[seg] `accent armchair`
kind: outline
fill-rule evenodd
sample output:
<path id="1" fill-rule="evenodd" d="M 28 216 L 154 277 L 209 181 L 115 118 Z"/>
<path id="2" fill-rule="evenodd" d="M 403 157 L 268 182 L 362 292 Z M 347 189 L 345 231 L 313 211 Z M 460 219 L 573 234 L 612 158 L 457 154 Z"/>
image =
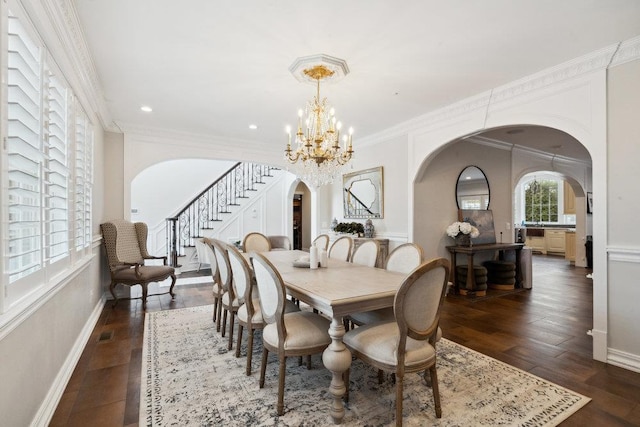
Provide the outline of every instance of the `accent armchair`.
<path id="1" fill-rule="evenodd" d="M 117 304 L 118 298 L 114 291 L 115 285 L 120 284 L 129 286 L 140 285 L 142 289 L 142 301 L 143 309 L 146 309 L 146 305 L 148 293 L 148 284 L 154 282 L 161 282 L 171 277 L 172 281 L 168 292 L 153 294 L 151 295 L 163 295 L 169 293 L 173 299 L 176 295 L 172 292 L 176 282 L 175 268 L 167 266 L 167 257 L 150 256 L 147 250 L 147 243 L 148 229 L 146 224 L 140 222 L 134 223 L 124 220 L 114 220 L 100 225 L 106 252 L 111 276 L 110 291 L 114 299 L 113 307 Z M 145 260 L 163 260 L 163 265 L 145 265 Z"/>

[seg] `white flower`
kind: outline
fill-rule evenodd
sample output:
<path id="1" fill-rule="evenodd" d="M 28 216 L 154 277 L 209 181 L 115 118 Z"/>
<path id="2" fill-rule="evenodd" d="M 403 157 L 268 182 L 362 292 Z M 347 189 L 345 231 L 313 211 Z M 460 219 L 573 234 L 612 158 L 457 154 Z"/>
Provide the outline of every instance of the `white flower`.
<path id="1" fill-rule="evenodd" d="M 478 229 L 474 226 L 467 222 L 455 222 L 446 228 L 446 232 L 449 237 L 455 238 L 460 233 L 464 234 L 468 234 L 472 238 L 477 238 L 480 234 Z"/>

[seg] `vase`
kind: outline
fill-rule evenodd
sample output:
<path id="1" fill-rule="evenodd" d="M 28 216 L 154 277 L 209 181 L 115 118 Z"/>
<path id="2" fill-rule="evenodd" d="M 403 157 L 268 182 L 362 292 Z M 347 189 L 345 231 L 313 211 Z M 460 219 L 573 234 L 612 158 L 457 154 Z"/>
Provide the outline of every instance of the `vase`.
<path id="1" fill-rule="evenodd" d="M 471 244 L 471 239 L 469 235 L 467 234 L 460 233 L 455 237 L 455 241 L 457 246 L 470 246 Z"/>
<path id="2" fill-rule="evenodd" d="M 367 238 L 373 238 L 374 236 L 374 227 L 371 219 L 367 219 L 367 220 L 364 226 L 364 237 Z"/>

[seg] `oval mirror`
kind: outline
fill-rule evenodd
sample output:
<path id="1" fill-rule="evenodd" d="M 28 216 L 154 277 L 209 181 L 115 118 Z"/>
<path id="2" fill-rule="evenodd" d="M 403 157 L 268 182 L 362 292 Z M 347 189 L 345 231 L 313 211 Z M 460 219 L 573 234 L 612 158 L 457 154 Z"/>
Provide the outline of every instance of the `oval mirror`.
<path id="1" fill-rule="evenodd" d="M 456 201 L 459 209 L 466 209 L 485 210 L 489 208 L 490 196 L 489 184 L 485 174 L 481 169 L 475 166 L 468 166 L 459 174 L 456 186 Z"/>

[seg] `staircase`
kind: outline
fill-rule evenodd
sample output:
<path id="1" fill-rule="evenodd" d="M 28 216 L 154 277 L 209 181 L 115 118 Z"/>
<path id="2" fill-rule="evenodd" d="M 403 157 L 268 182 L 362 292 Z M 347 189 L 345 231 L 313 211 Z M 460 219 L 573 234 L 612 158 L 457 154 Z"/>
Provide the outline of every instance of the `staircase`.
<path id="1" fill-rule="evenodd" d="M 260 164 L 245 162 L 238 162 L 213 183 L 198 195 L 173 217 L 166 219 L 167 253 L 170 265 L 179 268 L 178 257 L 185 255 L 185 249 L 189 247 L 195 247 L 195 240 L 203 237 L 223 221 L 231 213 L 234 206 L 240 206 L 242 199 L 248 199 L 252 193 L 258 191 L 259 184 L 266 184 L 265 178 L 274 176 L 270 173 L 278 168 Z"/>

